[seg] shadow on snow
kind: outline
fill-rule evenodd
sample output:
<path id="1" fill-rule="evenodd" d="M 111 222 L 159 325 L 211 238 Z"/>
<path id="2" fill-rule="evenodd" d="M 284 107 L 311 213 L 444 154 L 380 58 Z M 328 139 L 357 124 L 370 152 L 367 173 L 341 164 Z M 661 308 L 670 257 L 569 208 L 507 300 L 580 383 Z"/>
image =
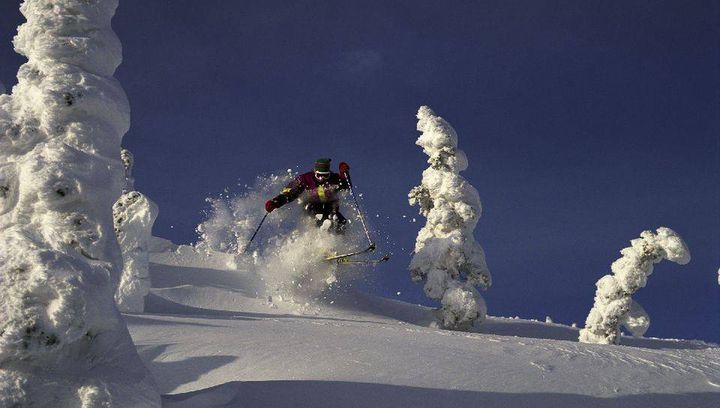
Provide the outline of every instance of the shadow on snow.
<path id="1" fill-rule="evenodd" d="M 621 396 L 614 398 L 601 398 L 571 394 L 547 393 L 506 393 L 435 389 L 393 385 L 334 381 L 253 381 L 249 382 L 231 382 L 201 390 L 182 394 L 168 395 L 163 396 L 163 406 L 167 408 L 218 407 L 270 408 L 291 406 L 296 408 L 309 407 L 315 408 L 334 407 L 351 408 L 355 407 L 390 408 L 405 407 L 424 408 L 487 407 L 516 408 L 531 407 L 535 408 L 566 407 L 603 408 L 619 407 L 630 408 L 639 407 L 668 408 L 682 407 L 707 408 L 720 406 L 720 393 L 668 394 L 650 394 Z"/>

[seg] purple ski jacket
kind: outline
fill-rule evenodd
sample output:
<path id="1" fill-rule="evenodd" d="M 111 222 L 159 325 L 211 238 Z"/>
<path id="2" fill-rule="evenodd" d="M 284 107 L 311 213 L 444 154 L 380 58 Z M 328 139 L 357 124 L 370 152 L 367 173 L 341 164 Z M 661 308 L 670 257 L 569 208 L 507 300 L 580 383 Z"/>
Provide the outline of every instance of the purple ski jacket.
<path id="1" fill-rule="evenodd" d="M 327 181 L 320 183 L 316 180 L 313 171 L 298 175 L 298 176 L 285 187 L 280 195 L 276 196 L 273 200 L 279 207 L 302 196 L 302 201 L 311 204 L 328 204 L 335 205 L 339 202 L 338 191 L 348 189 L 349 187 L 347 180 L 342 178 L 336 173 L 331 173 Z"/>

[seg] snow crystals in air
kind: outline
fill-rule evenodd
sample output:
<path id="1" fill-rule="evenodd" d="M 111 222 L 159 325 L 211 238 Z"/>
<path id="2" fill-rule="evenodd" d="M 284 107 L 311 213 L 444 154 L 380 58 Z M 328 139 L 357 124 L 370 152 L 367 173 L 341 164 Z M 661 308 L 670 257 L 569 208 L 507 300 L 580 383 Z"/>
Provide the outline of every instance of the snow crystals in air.
<path id="1" fill-rule="evenodd" d="M 306 300 L 318 297 L 321 293 L 338 282 L 339 278 L 350 281 L 359 275 L 357 269 L 349 265 L 339 266 L 335 263 L 323 260 L 328 256 L 355 250 L 367 245 L 361 229 L 349 227 L 343 235 L 337 235 L 328 231 L 328 224 L 316 228 L 314 219 L 306 216 L 302 206 L 301 198 L 269 213 L 254 241 L 248 242 L 262 219 L 265 201 L 277 195 L 291 181 L 295 174 L 287 173 L 280 176 L 259 176 L 252 187 L 248 188 L 246 192 L 234 198 L 208 198 L 211 207 L 204 222 L 197 227 L 199 238 L 197 249 L 233 254 L 235 261 L 231 267 L 241 270 L 254 272 L 264 286 L 262 297 L 304 304 Z M 341 204 L 341 211 L 351 223 L 356 215 L 353 208 Z M 342 277 L 338 276 L 338 267 L 343 268 Z"/>

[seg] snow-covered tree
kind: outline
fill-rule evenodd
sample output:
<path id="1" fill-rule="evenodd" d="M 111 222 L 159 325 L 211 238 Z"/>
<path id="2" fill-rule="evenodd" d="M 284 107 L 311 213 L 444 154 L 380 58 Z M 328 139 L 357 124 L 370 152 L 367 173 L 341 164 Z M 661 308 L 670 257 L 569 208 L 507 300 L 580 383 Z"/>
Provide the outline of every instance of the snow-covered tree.
<path id="1" fill-rule="evenodd" d="M 119 309 L 124 312 L 143 312 L 145 296 L 149 293 L 151 285 L 149 270 L 149 255 L 148 251 L 154 222 L 158 214 L 158 207 L 154 202 L 140 192 L 134 191 L 134 181 L 132 176 L 133 156 L 128 150 L 123 149 L 121 153 L 121 159 L 125 172 L 125 187 L 121 196 L 113 206 L 113 221 L 118 241 L 120 245 L 123 262 L 122 276 L 115 297 Z"/>
<path id="2" fill-rule="evenodd" d="M 486 289 L 491 285 L 491 276 L 486 264 L 484 252 L 473 236 L 473 232 L 481 215 L 481 202 L 478 192 L 459 173 L 467 168 L 468 162 L 464 152 L 458 149 L 458 137 L 452 126 L 426 106 L 422 106 L 417 113 L 418 123 L 416 129 L 422 133 L 416 142 L 429 157 L 430 167 L 424 171 L 421 184 L 409 192 L 410 205 L 419 205 L 420 214 L 427 218 L 426 225 L 418 232 L 414 254 L 409 267 L 413 281 L 425 281 L 424 291 L 429 298 L 441 300 L 440 316 L 441 325 L 447 329 L 465 330 L 483 321 L 486 315 L 486 303 L 475 288 Z"/>
<path id="3" fill-rule="evenodd" d="M 121 161 L 124 169 L 125 179 L 125 185 L 123 189 L 123 193 L 129 192 L 134 190 L 134 177 L 132 176 L 132 172 L 134 164 L 134 155 L 128 150 L 123 148 L 121 151 Z"/>
<path id="4" fill-rule="evenodd" d="M 3 83 L 1 81 L 0 84 L 0 95 L 5 93 L 7 92 L 5 87 Z"/>
<path id="5" fill-rule="evenodd" d="M 120 277 L 120 253 L 113 229 L 111 208 L 123 187 L 123 171 L 120 156 L 120 141 L 129 128 L 129 105 L 121 86 L 112 76 L 121 59 L 121 45 L 109 24 L 117 6 L 117 0 L 25 0 L 20 9 L 28 21 L 18 28 L 14 48 L 29 59 L 18 71 L 18 82 L 11 95 L 0 95 L 0 406 L 94 407 L 105 406 L 160 406 L 159 395 L 133 344 L 123 320 L 116 307 L 113 296 Z"/>
<path id="6" fill-rule="evenodd" d="M 632 294 L 646 285 L 648 277 L 653 271 L 654 265 L 664 259 L 683 265 L 690 261 L 690 252 L 681 237 L 671 229 L 661 226 L 656 232 L 643 231 L 638 238 L 631 241 L 631 245 L 619 252 L 623 255 L 611 265 L 612 275 L 604 275 L 596 284 L 597 288 L 593 306 L 586 320 L 585 328 L 580 331 L 579 341 L 585 343 L 618 344 L 620 340 L 620 326 L 624 326 L 635 336 L 643 336 L 650 324 L 649 317 L 643 308 L 631 298 Z"/>

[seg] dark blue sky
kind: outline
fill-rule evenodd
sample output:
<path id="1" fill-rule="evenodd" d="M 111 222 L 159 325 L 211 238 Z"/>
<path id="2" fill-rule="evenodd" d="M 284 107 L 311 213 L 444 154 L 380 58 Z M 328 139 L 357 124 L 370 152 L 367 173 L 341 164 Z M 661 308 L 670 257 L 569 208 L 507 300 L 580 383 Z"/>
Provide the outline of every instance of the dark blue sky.
<path id="1" fill-rule="evenodd" d="M 425 103 L 454 125 L 471 166 L 463 175 L 479 190 L 485 209 L 475 235 L 485 250 L 495 284 L 485 295 L 490 314 L 543 319 L 548 314 L 560 323 L 583 322 L 592 304 L 595 281 L 607 272 L 623 247 L 643 230 L 667 225 L 685 237 L 694 258 L 689 265 L 659 264 L 648 284 L 633 297 L 647 309 L 653 321 L 648 335 L 720 341 L 720 289 L 717 278 L 720 256 L 720 144 L 719 9 L 717 1 L 325 1 L 272 1 L 122 0 L 113 24 L 124 45 L 124 61 L 117 74 L 131 100 L 133 125 L 123 143 L 136 154 L 136 187 L 157 201 L 161 210 L 154 233 L 180 243 L 193 242 L 206 196 L 217 196 L 225 187 L 252 182 L 258 173 L 311 164 L 320 155 L 349 162 L 369 214 L 381 213 L 381 228 L 395 242 L 395 259 L 373 273 L 372 292 L 427 305 L 421 286 L 411 283 L 406 268 L 419 224 L 408 223 L 417 211 L 407 206 L 406 193 L 419 182 L 426 158 L 417 146 L 414 113 Z M 22 18 L 14 1 L 0 4 L 0 81 L 10 87 L 22 58 L 14 54 L 9 42 Z"/>

